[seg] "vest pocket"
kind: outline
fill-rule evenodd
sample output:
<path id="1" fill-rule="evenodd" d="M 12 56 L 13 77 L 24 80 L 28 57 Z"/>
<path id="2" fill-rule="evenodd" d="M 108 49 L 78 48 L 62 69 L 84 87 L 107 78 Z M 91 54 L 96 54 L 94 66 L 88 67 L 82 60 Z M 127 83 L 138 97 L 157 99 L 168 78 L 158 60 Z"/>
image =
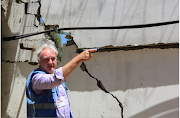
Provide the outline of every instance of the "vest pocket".
<path id="1" fill-rule="evenodd" d="M 56 99 L 55 101 L 56 97 L 55 99 L 55 93 L 52 91 L 48 91 L 48 95 L 47 98 L 49 103 L 55 103 Z"/>
<path id="2" fill-rule="evenodd" d="M 56 109 L 36 109 L 35 112 L 35 117 L 39 117 L 43 118 L 44 117 L 52 117 L 50 118 L 54 117 L 57 117 L 56 113 Z"/>

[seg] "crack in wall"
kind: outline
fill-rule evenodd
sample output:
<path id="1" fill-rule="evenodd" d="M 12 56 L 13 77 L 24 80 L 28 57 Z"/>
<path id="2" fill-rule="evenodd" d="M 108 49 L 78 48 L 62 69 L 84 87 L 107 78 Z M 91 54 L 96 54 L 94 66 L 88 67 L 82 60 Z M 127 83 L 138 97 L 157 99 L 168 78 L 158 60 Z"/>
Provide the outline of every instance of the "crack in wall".
<path id="1" fill-rule="evenodd" d="M 35 22 L 36 18 L 39 22 L 39 26 L 40 25 L 41 11 L 40 13 L 41 5 L 41 0 L 39 0 L 35 2 L 28 2 L 24 3 L 25 5 L 25 14 L 30 15 L 34 15 L 35 16 L 34 20 L 34 24 L 32 24 L 36 27 L 38 27 L 38 25 L 35 24 L 36 20 Z M 28 10 L 28 3 L 39 3 L 39 8 L 38 6 L 37 13 L 35 14 L 29 13 L 27 12 Z"/>
<path id="2" fill-rule="evenodd" d="M 28 60 L 24 61 L 14 61 L 6 60 L 8 61 L 4 60 L 1 60 L 1 62 L 8 63 L 27 63 L 28 61 L 28 64 L 33 65 L 38 65 L 40 63 L 34 62 L 29 62 Z"/>
<path id="3" fill-rule="evenodd" d="M 141 45 L 135 46 L 131 45 L 133 46 L 129 45 L 125 46 L 120 46 L 114 47 L 110 45 L 110 46 L 101 47 L 96 51 L 99 52 L 106 52 L 117 51 L 121 50 L 126 51 L 132 50 L 147 49 L 166 49 L 175 48 L 179 48 L 179 43 L 170 43 L 166 44 L 162 43 L 158 43 L 158 44 Z M 78 48 L 76 52 L 78 53 L 84 51 L 82 50 L 87 48 L 85 48 Z"/>
<path id="4" fill-rule="evenodd" d="M 119 104 L 119 105 L 121 109 L 121 117 L 123 118 L 123 106 L 121 102 L 120 102 L 118 98 L 108 91 L 106 90 L 101 81 L 96 78 L 89 73 L 84 62 L 82 62 L 80 66 L 83 72 L 84 70 L 89 76 L 97 81 L 97 86 L 106 93 L 109 93 L 112 97 L 116 99 Z"/>

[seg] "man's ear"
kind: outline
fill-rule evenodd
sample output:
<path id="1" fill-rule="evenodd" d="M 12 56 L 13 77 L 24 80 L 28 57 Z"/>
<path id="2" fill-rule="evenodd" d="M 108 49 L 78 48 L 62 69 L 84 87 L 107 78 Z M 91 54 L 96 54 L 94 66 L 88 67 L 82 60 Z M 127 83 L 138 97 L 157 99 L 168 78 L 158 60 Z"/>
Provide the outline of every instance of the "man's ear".
<path id="1" fill-rule="evenodd" d="M 40 65 L 40 57 L 37 57 L 38 62 Z"/>

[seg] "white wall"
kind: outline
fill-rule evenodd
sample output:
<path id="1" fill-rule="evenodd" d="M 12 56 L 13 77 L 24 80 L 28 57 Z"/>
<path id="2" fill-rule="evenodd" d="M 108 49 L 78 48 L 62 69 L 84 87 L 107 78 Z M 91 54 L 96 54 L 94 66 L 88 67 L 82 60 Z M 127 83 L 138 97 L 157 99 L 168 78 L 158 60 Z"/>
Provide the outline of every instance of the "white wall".
<path id="1" fill-rule="evenodd" d="M 56 0 L 48 1 L 42 0 L 42 17 L 46 24 L 58 24 L 60 28 L 73 27 L 89 27 L 112 26 L 118 26 L 133 25 L 153 23 L 164 22 L 171 21 L 179 19 L 179 0 L 75 0 Z M 100 30 L 72 30 L 70 31 L 74 41 L 75 41 L 79 48 L 83 48 L 102 47 L 111 45 L 115 47 L 121 46 L 134 45 L 146 45 L 160 43 L 175 43 L 179 42 L 179 24 L 174 24 L 172 25 L 168 25 L 164 26 L 147 28 L 131 29 L 124 29 L 116 30 L 118 29 Z"/>
<path id="2" fill-rule="evenodd" d="M 168 118 L 173 117 L 179 118 L 179 106 L 178 102 L 179 98 L 179 63 L 178 61 L 179 49 L 140 49 L 136 50 L 123 51 L 123 50 L 107 52 L 98 52 L 94 53 L 92 58 L 89 62 L 85 62 L 88 70 L 93 76 L 101 80 L 106 89 L 118 98 L 122 103 L 124 108 L 124 112 L 123 114 L 125 118 L 134 118 L 143 117 L 147 118 L 152 117 L 166 117 Z M 111 95 L 104 92 L 98 88 L 96 84 L 96 80 L 89 77 L 87 73 L 82 71 L 79 66 L 79 65 L 66 81 L 67 86 L 69 89 L 69 97 L 72 109 L 75 117 L 89 117 L 87 118 L 96 117 L 121 117 L 121 109 L 118 104 L 118 103 Z M 77 55 L 76 50 L 76 45 L 65 47 L 63 57 L 63 61 L 61 64 L 63 65 L 70 61 L 73 57 Z"/>

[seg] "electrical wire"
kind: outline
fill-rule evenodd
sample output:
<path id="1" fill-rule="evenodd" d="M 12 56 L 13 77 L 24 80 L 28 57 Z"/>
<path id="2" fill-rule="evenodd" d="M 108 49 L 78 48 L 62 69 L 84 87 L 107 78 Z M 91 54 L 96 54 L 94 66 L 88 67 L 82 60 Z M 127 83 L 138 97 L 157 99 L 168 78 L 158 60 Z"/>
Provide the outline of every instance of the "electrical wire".
<path id="1" fill-rule="evenodd" d="M 62 28 L 58 28 L 58 30 L 90 30 L 94 29 L 92 30 L 103 29 L 130 29 L 141 28 L 145 28 L 159 26 L 174 24 L 179 23 L 179 20 L 175 20 L 175 21 L 162 22 L 158 23 L 145 24 L 133 25 L 117 26 L 112 26 L 96 27 L 76 27 Z M 51 32 L 54 31 L 53 29 L 51 30 L 47 30 L 40 32 L 33 33 L 21 35 L 9 37 L 6 37 L 2 38 L 4 42 L 5 41 L 9 41 L 18 39 L 27 37 L 40 34 L 45 33 Z"/>

